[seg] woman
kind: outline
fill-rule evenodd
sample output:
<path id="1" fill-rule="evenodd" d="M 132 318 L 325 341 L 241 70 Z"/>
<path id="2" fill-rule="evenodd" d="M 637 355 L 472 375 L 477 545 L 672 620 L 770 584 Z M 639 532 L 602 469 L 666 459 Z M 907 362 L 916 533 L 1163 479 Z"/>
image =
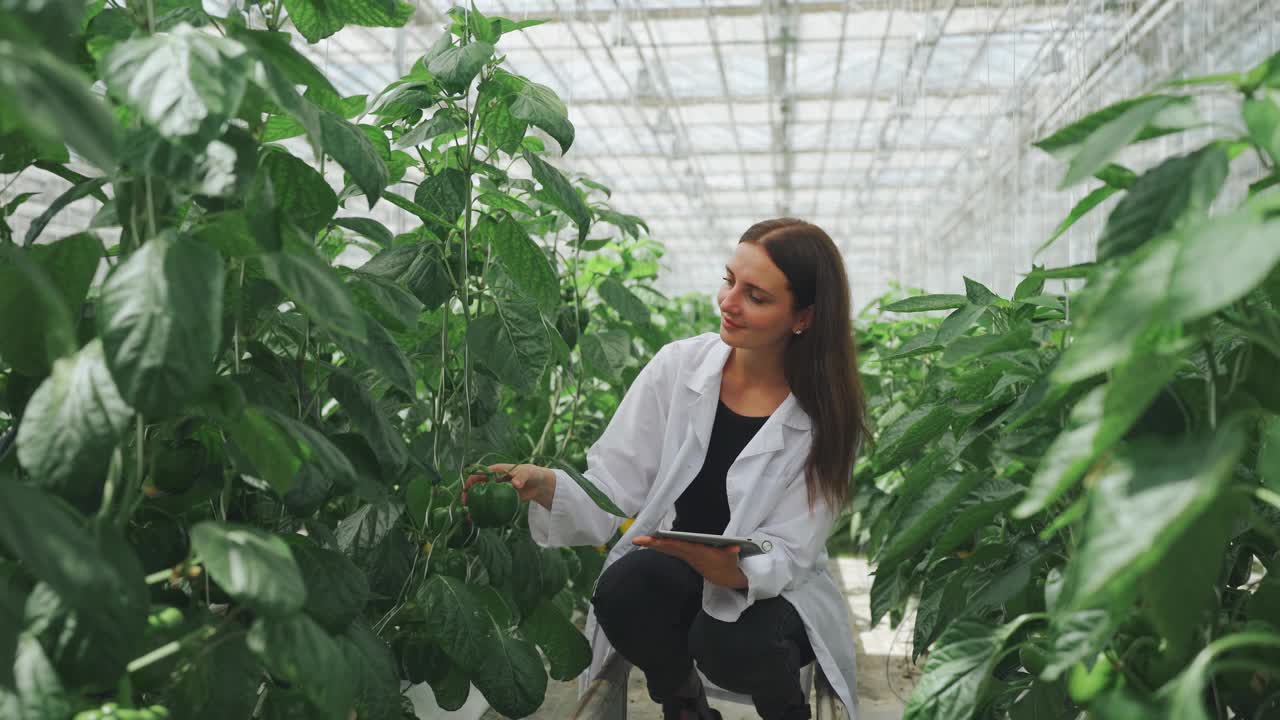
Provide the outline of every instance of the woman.
<path id="1" fill-rule="evenodd" d="M 645 673 L 651 698 L 662 705 L 665 719 L 720 718 L 707 704 L 698 671 L 717 686 L 750 696 L 763 720 L 789 720 L 811 717 L 799 670 L 816 659 L 851 713 L 854 709 L 854 646 L 843 596 L 827 571 L 826 540 L 836 516 L 847 500 L 853 459 L 866 432 L 851 329 L 848 285 L 842 258 L 829 236 L 816 226 L 790 218 L 758 222 L 742 236 L 730 260 L 718 298 L 722 319 L 721 331 L 669 343 L 640 371 L 599 440 L 588 450 L 586 477 L 635 521 L 610 553 L 595 590 L 586 632 L 593 648 L 593 664 L 580 680 L 583 690 L 615 649 Z M 494 464 L 489 469 L 503 475 L 531 505 L 528 520 L 534 540 L 542 546 L 599 545 L 613 536 L 621 519 L 602 511 L 566 473 L 532 465 Z M 651 536 L 662 528 L 769 540 L 773 549 L 763 554 L 739 558 L 737 546 L 723 549 Z M 477 474 L 467 479 L 467 488 L 485 478 Z"/>

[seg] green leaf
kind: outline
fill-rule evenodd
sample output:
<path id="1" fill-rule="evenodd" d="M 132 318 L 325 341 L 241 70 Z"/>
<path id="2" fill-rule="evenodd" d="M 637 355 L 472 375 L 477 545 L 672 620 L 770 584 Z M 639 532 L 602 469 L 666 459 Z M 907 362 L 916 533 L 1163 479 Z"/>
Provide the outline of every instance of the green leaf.
<path id="1" fill-rule="evenodd" d="M 419 605 L 424 608 L 428 631 L 450 658 L 465 670 L 473 674 L 483 666 L 487 658 L 498 651 L 500 631 L 491 616 L 485 611 L 469 586 L 459 579 L 439 574 L 430 577 L 420 590 L 418 596 Z"/>
<path id="2" fill-rule="evenodd" d="M 347 289 L 332 268 L 311 252 L 301 250 L 297 252 L 276 252 L 261 256 L 265 275 L 285 292 L 288 298 L 293 301 L 318 325 L 338 335 L 359 342 L 367 341 L 370 332 L 363 313 L 356 307 Z"/>
<path id="3" fill-rule="evenodd" d="M 1273 164 L 1280 162 L 1280 107 L 1273 98 L 1268 96 L 1260 98 L 1245 98 L 1242 109 L 1242 115 L 1249 132 L 1250 139 L 1270 158 Z"/>
<path id="4" fill-rule="evenodd" d="M 1156 95 L 1133 98 L 1119 102 L 1095 112 L 1039 141 L 1033 145 L 1061 159 L 1069 159 L 1078 152 L 1083 144 L 1104 127 L 1109 125 L 1136 107 L 1145 106 L 1158 101 L 1184 101 L 1187 99 Z M 1148 140 L 1183 129 L 1154 126 L 1144 127 L 1138 136 L 1138 140 Z"/>
<path id="5" fill-rule="evenodd" d="M 0 318 L 4 320 L 5 331 L 0 333 L 0 355 L 11 367 L 28 376 L 41 377 L 62 358 L 75 352 L 77 345 L 72 315 L 62 293 L 70 288 L 60 284 L 71 279 L 51 277 L 28 251 L 23 251 L 11 245 L 0 244 Z"/>
<path id="6" fill-rule="evenodd" d="M 1093 608 L 1122 593 L 1162 559 L 1185 529 L 1200 520 L 1222 492 L 1244 447 L 1244 434 L 1236 423 L 1224 425 L 1213 435 L 1170 443 L 1155 440 L 1139 443 L 1117 454 L 1114 460 L 1105 467 L 1090 490 L 1090 502 L 1079 548 L 1069 561 L 1060 605 L 1069 609 Z"/>
<path id="7" fill-rule="evenodd" d="M 944 347 L 968 331 L 978 319 L 988 311 L 988 306 L 970 303 L 956 310 L 946 317 L 940 325 L 932 343 Z"/>
<path id="8" fill-rule="evenodd" d="M 508 217 L 495 221 L 486 217 L 479 222 L 476 231 L 477 235 L 491 243 L 513 282 L 531 298 L 542 311 L 550 313 L 560 305 L 559 280 L 544 251 L 528 234 L 520 223 Z"/>
<path id="9" fill-rule="evenodd" d="M 246 647 L 244 634 L 221 638 L 218 642 L 212 642 L 201 652 L 193 654 L 189 665 L 175 678 L 173 686 L 167 689 L 165 705 L 172 708 L 183 708 L 185 720 L 222 720 L 252 716 L 256 703 L 257 691 L 261 684 L 262 670 L 255 658 Z"/>
<path id="10" fill-rule="evenodd" d="M 309 90 L 337 97 L 339 93 L 322 71 L 301 53 L 291 45 L 292 35 L 286 32 L 275 32 L 230 26 L 232 37 L 247 46 L 265 67 L 278 69 L 293 85 L 304 85 Z"/>
<path id="11" fill-rule="evenodd" d="M 101 177 L 84 180 L 75 184 L 52 202 L 39 216 L 32 220 L 24 239 L 24 245 L 31 247 L 48 224 L 59 212 L 70 204 L 96 193 L 108 182 L 110 178 Z"/>
<path id="12" fill-rule="evenodd" d="M 35 245 L 27 248 L 28 257 L 40 267 L 62 295 L 68 309 L 75 315 L 80 308 L 103 259 L 103 247 L 101 241 L 91 233 L 83 232 L 62 238 L 52 243 Z"/>
<path id="13" fill-rule="evenodd" d="M 301 159 L 282 151 L 272 151 L 265 154 L 260 171 L 270 179 L 272 196 L 276 207 L 308 235 L 314 235 L 320 232 L 334 216 L 338 207 L 337 197 L 322 175 Z"/>
<path id="14" fill-rule="evenodd" d="M 391 248 L 394 238 L 392 232 L 381 223 L 375 219 L 351 216 L 345 216 L 332 219 L 333 224 L 353 231 L 385 248 Z"/>
<path id="15" fill-rule="evenodd" d="M 510 93 L 503 99 L 508 105 L 512 117 L 541 129 L 558 142 L 562 155 L 568 152 L 575 138 L 575 130 L 568 118 L 567 108 L 555 92 L 548 87 L 531 81 L 521 76 L 502 74 L 501 80 Z"/>
<path id="16" fill-rule="evenodd" d="M 339 639 L 342 643 L 347 657 L 347 666 L 353 670 L 353 678 L 356 684 L 356 716 L 364 720 L 401 720 L 403 716 L 401 708 L 402 698 L 395 659 L 387 645 L 363 620 L 356 620 Z"/>
<path id="17" fill-rule="evenodd" d="M 115 528 L 104 524 L 86 530 L 83 518 L 67 505 L 6 475 L 0 475 L 0 545 L 8 556 L 20 561 L 28 573 L 47 584 L 76 612 L 78 622 L 84 622 L 85 629 L 119 646 L 125 655 L 134 651 L 146 624 L 147 592 L 141 566 Z"/>
<path id="18" fill-rule="evenodd" d="M 579 229 L 579 240 L 585 240 L 588 234 L 591 222 L 591 213 L 584 200 L 559 170 L 544 161 L 531 151 L 525 150 L 522 155 L 531 168 L 534 178 L 546 190 L 552 203 L 570 217 Z"/>
<path id="19" fill-rule="evenodd" d="M 881 359 L 887 361 L 908 358 L 930 353 L 942 349 L 942 345 L 936 344 L 937 330 L 930 329 L 913 336 L 902 342 L 898 347 L 881 353 Z"/>
<path id="20" fill-rule="evenodd" d="M 1122 438 L 1171 379 L 1177 368 L 1177 359 L 1155 356 L 1144 356 L 1117 370 L 1110 383 L 1093 389 L 1073 407 L 1064 429 L 1055 439 L 1039 465 L 1024 499 L 1014 511 L 1014 517 L 1027 518 L 1044 509 L 1070 489 L 1084 475 L 1098 457 Z"/>
<path id="21" fill-rule="evenodd" d="M 957 505 L 982 481 L 983 477 L 975 472 L 964 475 L 949 474 L 938 478 L 908 504 L 895 524 L 896 532 L 882 549 L 876 559 L 878 568 L 892 568 L 936 539 L 935 533 Z"/>
<path id="22" fill-rule="evenodd" d="M 405 509 L 401 503 L 387 501 L 375 503 L 366 504 L 341 521 L 336 529 L 335 534 L 340 550 L 359 565 L 365 566 L 365 560 L 377 551 L 392 533 Z"/>
<path id="23" fill-rule="evenodd" d="M 386 380 L 399 389 L 412 396 L 416 391 L 415 375 L 412 366 L 394 337 L 379 323 L 370 316 L 362 312 L 360 321 L 366 329 L 367 339 L 362 342 L 348 335 L 337 335 L 334 339 L 342 350 L 358 360 L 364 365 L 378 371 Z"/>
<path id="24" fill-rule="evenodd" d="M 1058 226 L 1053 233 L 1037 250 L 1037 254 L 1050 247 L 1053 243 L 1079 220 L 1119 190 L 1119 189 L 1111 185 L 1104 185 L 1093 190 L 1072 208 L 1068 215 Z"/>
<path id="25" fill-rule="evenodd" d="M 246 407 L 239 416 L 224 421 L 223 427 L 237 448 L 247 456 L 257 474 L 271 485 L 282 498 L 292 488 L 305 462 L 304 450 L 297 445 L 292 435 L 278 425 L 265 408 Z"/>
<path id="26" fill-rule="evenodd" d="M 298 32 L 312 44 L 332 35 L 346 25 L 355 25 L 369 27 L 403 27 L 414 12 L 414 6 L 394 0 L 285 0 L 284 5 Z"/>
<path id="27" fill-rule="evenodd" d="M 448 168 L 423 180 L 414 195 L 414 202 L 438 218 L 437 222 L 443 221 L 445 230 L 451 227 L 466 210 L 468 195 L 468 177 L 460 170 Z"/>
<path id="28" fill-rule="evenodd" d="M 370 589 L 366 575 L 345 556 L 335 551 L 319 547 L 307 542 L 290 543 L 291 553 L 300 571 L 306 590 L 306 599 L 303 610 L 327 630 L 331 632 L 342 632 L 357 618 L 364 609 L 370 597 Z"/>
<path id="29" fill-rule="evenodd" d="M 977 486 L 963 502 L 940 536 L 933 540 L 927 561 L 930 564 L 969 542 L 976 531 L 1013 506 L 1023 491 L 1022 487 L 1001 478 L 992 478 Z"/>
<path id="30" fill-rule="evenodd" d="M 555 469 L 560 470 L 569 475 L 600 509 L 617 517 L 624 518 L 630 517 L 617 506 L 614 502 L 579 471 L 575 468 L 561 461 L 555 461 L 550 465 Z"/>
<path id="31" fill-rule="evenodd" d="M 471 322 L 467 332 L 466 341 L 474 357 L 502 382 L 522 391 L 532 391 L 550 359 L 551 349 L 544 327 L 535 305 L 526 301 L 509 301 L 498 305 L 497 312 L 478 317 Z"/>
<path id="32" fill-rule="evenodd" d="M 580 339 L 580 348 L 583 360 L 596 376 L 611 382 L 621 382 L 623 373 L 631 354 L 631 337 L 623 330 L 607 330 L 588 334 Z"/>
<path id="33" fill-rule="evenodd" d="M 305 615 L 293 615 L 285 618 L 262 617 L 255 620 L 246 639 L 249 649 L 272 675 L 302 692 L 322 715 L 333 720 L 346 720 L 351 712 L 355 698 L 355 690 L 342 645 L 331 637 L 318 625 Z"/>
<path id="34" fill-rule="evenodd" d="M 90 90 L 89 83 L 82 73 L 39 46 L 6 42 L 0 45 L 0 96 L 5 97 L 5 104 L 22 108 L 23 126 L 41 139 L 60 145 L 64 143 L 103 171 L 109 172 L 115 168 L 118 143 L 114 119 L 104 103 Z"/>
<path id="35" fill-rule="evenodd" d="M 1090 609 L 1054 614 L 1048 635 L 1052 638 L 1045 667 L 1040 677 L 1047 681 L 1055 681 L 1076 664 L 1096 657 L 1116 631 L 1119 623 L 1112 613 L 1102 609 Z"/>
<path id="36" fill-rule="evenodd" d="M 490 147 L 503 151 L 510 155 L 517 153 L 528 129 L 528 123 L 515 117 L 504 100 L 497 100 L 492 106 L 488 106 L 481 118 L 481 126 Z"/>
<path id="37" fill-rule="evenodd" d="M 136 109 L 141 117 L 165 137 L 215 134 L 227 120 L 236 114 L 246 89 L 251 59 L 244 46 L 235 40 L 204 32 L 183 23 L 172 31 L 131 39 L 117 45 L 108 53 L 103 73 L 110 91 Z"/>
<path id="38" fill-rule="evenodd" d="M 596 290 L 600 295 L 624 320 L 638 325 L 647 324 L 650 318 L 650 308 L 616 278 L 609 277 L 604 279 Z"/>
<path id="39" fill-rule="evenodd" d="M 497 587 L 501 587 L 505 585 L 512 571 L 512 557 L 509 550 L 498 534 L 497 530 L 485 528 L 481 530 L 474 545 L 476 553 L 488 574 L 491 584 Z"/>
<path id="40" fill-rule="evenodd" d="M 436 111 L 428 121 L 421 123 L 396 140 L 394 147 L 400 149 L 419 146 L 438 136 L 465 130 L 467 126 L 467 116 L 465 112 L 457 108 L 443 108 Z"/>
<path id="41" fill-rule="evenodd" d="M 0 715 L 15 720 L 47 720 L 69 717 L 74 710 L 74 695 L 64 689 L 62 683 L 39 642 L 29 634 L 23 633 L 18 636 L 12 671 L 14 685 L 12 690 L 0 684 Z"/>
<path id="42" fill-rule="evenodd" d="M 74 355 L 56 361 L 50 376 L 41 383 L 29 400 L 17 437 L 17 459 L 37 484 L 74 501 L 91 502 L 100 495 L 102 479 L 111 454 L 133 415 L 133 410 L 120 395 L 109 372 L 103 355 L 102 342 L 96 338 Z"/>
<path id="43" fill-rule="evenodd" d="M 424 309 L 423 303 L 408 291 L 393 281 L 371 273 L 357 272 L 348 276 L 349 284 L 356 302 L 371 315 L 375 321 L 398 332 L 411 332 L 416 328 L 418 319 Z"/>
<path id="44" fill-rule="evenodd" d="M 910 297 L 882 306 L 882 311 L 908 313 L 922 312 L 960 308 L 969 303 L 966 296 L 950 294 L 939 294 L 937 295 L 923 295 Z"/>
<path id="45" fill-rule="evenodd" d="M 1059 187 L 1061 189 L 1077 184 L 1098 172 L 1125 146 L 1144 138 L 1144 132 L 1162 112 L 1175 105 L 1190 105 L 1191 98 L 1155 96 L 1140 101 L 1128 108 L 1117 117 L 1096 128 L 1081 145 L 1078 152 L 1072 157 L 1067 173 Z"/>
<path id="46" fill-rule="evenodd" d="M 547 685 L 547 675 L 536 647 L 527 640 L 506 634 L 499 634 L 496 651 L 486 657 L 484 663 L 472 673 L 472 681 L 495 711 L 506 717 L 526 717 L 536 711 L 544 702 Z"/>
<path id="47" fill-rule="evenodd" d="M 972 620 L 960 620 L 948 627 L 930 653 L 922 675 L 906 706 L 904 720 L 946 720 L 952 718 L 967 718 L 975 715 L 992 680 L 992 674 L 1007 640 L 1027 621 L 1028 616 L 1023 616 L 1004 626 L 994 627 Z"/>
<path id="48" fill-rule="evenodd" d="M 952 411 L 945 405 L 936 405 L 928 404 L 916 408 L 882 431 L 877 440 L 877 449 L 873 459 L 876 473 L 879 474 L 907 460 L 927 444 L 937 439 L 946 432 L 953 417 Z"/>
<path id="49" fill-rule="evenodd" d="M 145 243 L 109 275 L 102 287 L 97 318 L 106 361 L 123 398 L 146 416 L 163 417 L 177 412 L 190 398 L 201 395 L 213 377 L 215 360 L 221 343 L 224 269 L 220 253 L 201 243 L 178 237 L 168 230 Z"/>
<path id="50" fill-rule="evenodd" d="M 204 521 L 191 528 L 191 546 L 209 574 L 231 597 L 265 616 L 282 617 L 297 613 L 306 603 L 306 588 L 299 568 L 283 539 L 256 528 L 228 523 Z"/>
<path id="51" fill-rule="evenodd" d="M 367 198 L 368 206 L 372 208 L 389 182 L 389 170 L 365 132 L 333 112 L 321 111 L 319 115 L 324 151 L 348 172 Z"/>
<path id="52" fill-rule="evenodd" d="M 1258 470 L 1264 485 L 1273 491 L 1280 493 L 1280 418 L 1272 417 L 1264 422 L 1262 436 L 1262 446 L 1259 453 Z"/>
<path id="53" fill-rule="evenodd" d="M 338 372 L 330 376 L 328 387 L 335 399 L 339 402 L 354 426 L 366 437 L 384 469 L 390 474 L 399 476 L 409 461 L 409 449 L 403 437 L 387 418 L 367 390 L 346 374 Z"/>
<path id="54" fill-rule="evenodd" d="M 1054 376 L 1060 382 L 1072 382 L 1112 368 L 1133 356 L 1146 336 L 1164 326 L 1197 320 L 1242 297 L 1263 281 L 1280 259 L 1280 243 L 1274 242 L 1275 228 L 1267 221 L 1267 199 L 1261 196 L 1233 213 L 1179 226 L 1172 232 L 1147 244 L 1127 259 L 1112 285 L 1107 289 L 1063 356 Z M 1223 238 L 1231 238 L 1231 252 L 1223 252 Z"/>
<path id="55" fill-rule="evenodd" d="M 1098 260 L 1105 260 L 1128 254 L 1149 240 L 1171 229 L 1184 218 L 1196 217 L 1206 213 L 1225 182 L 1229 168 L 1229 161 L 1225 147 L 1218 142 L 1187 155 L 1170 158 L 1142 175 L 1111 213 L 1098 243 Z"/>
<path id="56" fill-rule="evenodd" d="M 940 363 L 945 367 L 961 365 L 966 362 L 998 353 L 1007 352 L 1032 347 L 1032 329 L 1030 323 L 1024 322 L 1004 333 L 989 333 L 981 335 L 958 337 L 948 345 Z"/>
<path id="57" fill-rule="evenodd" d="M 487 62 L 493 57 L 494 47 L 491 43 L 477 41 L 460 46 L 453 46 L 448 48 L 431 58 L 427 64 L 428 71 L 439 80 L 442 86 L 451 94 L 464 94 Z"/>
<path id="58" fill-rule="evenodd" d="M 988 306 L 996 304 L 1002 300 L 984 285 L 967 277 L 963 278 L 966 290 L 966 297 L 972 305 Z"/>

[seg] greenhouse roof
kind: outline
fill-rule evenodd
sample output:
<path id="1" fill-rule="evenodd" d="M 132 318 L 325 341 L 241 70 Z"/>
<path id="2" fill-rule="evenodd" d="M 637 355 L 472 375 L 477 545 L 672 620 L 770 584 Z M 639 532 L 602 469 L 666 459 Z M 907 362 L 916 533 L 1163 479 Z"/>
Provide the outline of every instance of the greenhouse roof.
<path id="1" fill-rule="evenodd" d="M 518 20 L 545 18 L 550 22 L 502 37 L 499 47 L 514 70 L 554 89 L 566 101 L 578 137 L 560 164 L 611 186 L 617 209 L 643 217 L 668 250 L 659 287 L 674 293 L 714 289 L 720 263 L 743 230 L 762 218 L 785 215 L 804 217 L 824 226 L 841 246 L 861 300 L 887 283 L 880 256 L 905 234 L 924 233 L 964 198 L 962 172 L 989 152 L 995 138 L 1008 134 L 1019 91 L 1031 78 L 1065 70 L 1066 33 L 1099 32 L 1130 17 L 1131 2 L 1070 3 L 1045 0 L 874 0 L 842 2 L 811 0 L 744 2 L 737 0 L 480 0 L 479 11 Z M 451 0 L 420 0 L 415 15 L 403 29 L 348 28 L 310 49 L 344 92 L 371 94 L 402 75 L 442 32 Z"/>

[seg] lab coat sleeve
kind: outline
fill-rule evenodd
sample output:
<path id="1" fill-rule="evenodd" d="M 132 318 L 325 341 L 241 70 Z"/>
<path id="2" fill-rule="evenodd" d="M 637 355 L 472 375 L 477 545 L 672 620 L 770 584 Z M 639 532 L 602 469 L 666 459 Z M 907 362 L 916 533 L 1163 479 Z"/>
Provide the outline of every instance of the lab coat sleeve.
<path id="1" fill-rule="evenodd" d="M 585 477 L 629 517 L 634 517 L 644 504 L 659 468 L 671 395 L 670 390 L 675 373 L 672 344 L 661 348 L 640 372 L 626 393 L 603 433 L 588 450 Z M 532 538 L 539 546 L 550 547 L 605 544 L 624 520 L 599 508 L 586 492 L 564 471 L 556 470 L 556 490 L 550 510 L 536 503 L 529 505 L 529 525 Z"/>
<path id="2" fill-rule="evenodd" d="M 762 554 L 741 558 L 738 565 L 748 580 L 746 603 L 748 607 L 756 601 L 778 596 L 796 580 L 823 569 L 819 564 L 836 517 L 827 502 L 820 497 L 810 511 L 802 466 L 759 528 L 750 534 L 755 541 L 767 540 L 773 544 L 771 550 Z"/>

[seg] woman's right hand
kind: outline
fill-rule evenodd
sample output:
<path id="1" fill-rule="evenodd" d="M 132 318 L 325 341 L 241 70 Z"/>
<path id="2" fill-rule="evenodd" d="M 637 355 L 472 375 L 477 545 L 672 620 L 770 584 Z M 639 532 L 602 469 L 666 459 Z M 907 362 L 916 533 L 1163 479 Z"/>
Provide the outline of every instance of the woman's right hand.
<path id="1" fill-rule="evenodd" d="M 516 489 L 521 500 L 536 502 L 550 511 L 553 501 L 557 482 L 555 473 L 551 469 L 530 464 L 497 463 L 488 466 L 488 470 L 499 475 L 494 481 L 508 482 Z M 476 484 L 489 481 L 488 476 L 481 474 L 472 474 L 467 477 L 463 487 L 462 502 L 466 504 L 466 490 Z"/>

